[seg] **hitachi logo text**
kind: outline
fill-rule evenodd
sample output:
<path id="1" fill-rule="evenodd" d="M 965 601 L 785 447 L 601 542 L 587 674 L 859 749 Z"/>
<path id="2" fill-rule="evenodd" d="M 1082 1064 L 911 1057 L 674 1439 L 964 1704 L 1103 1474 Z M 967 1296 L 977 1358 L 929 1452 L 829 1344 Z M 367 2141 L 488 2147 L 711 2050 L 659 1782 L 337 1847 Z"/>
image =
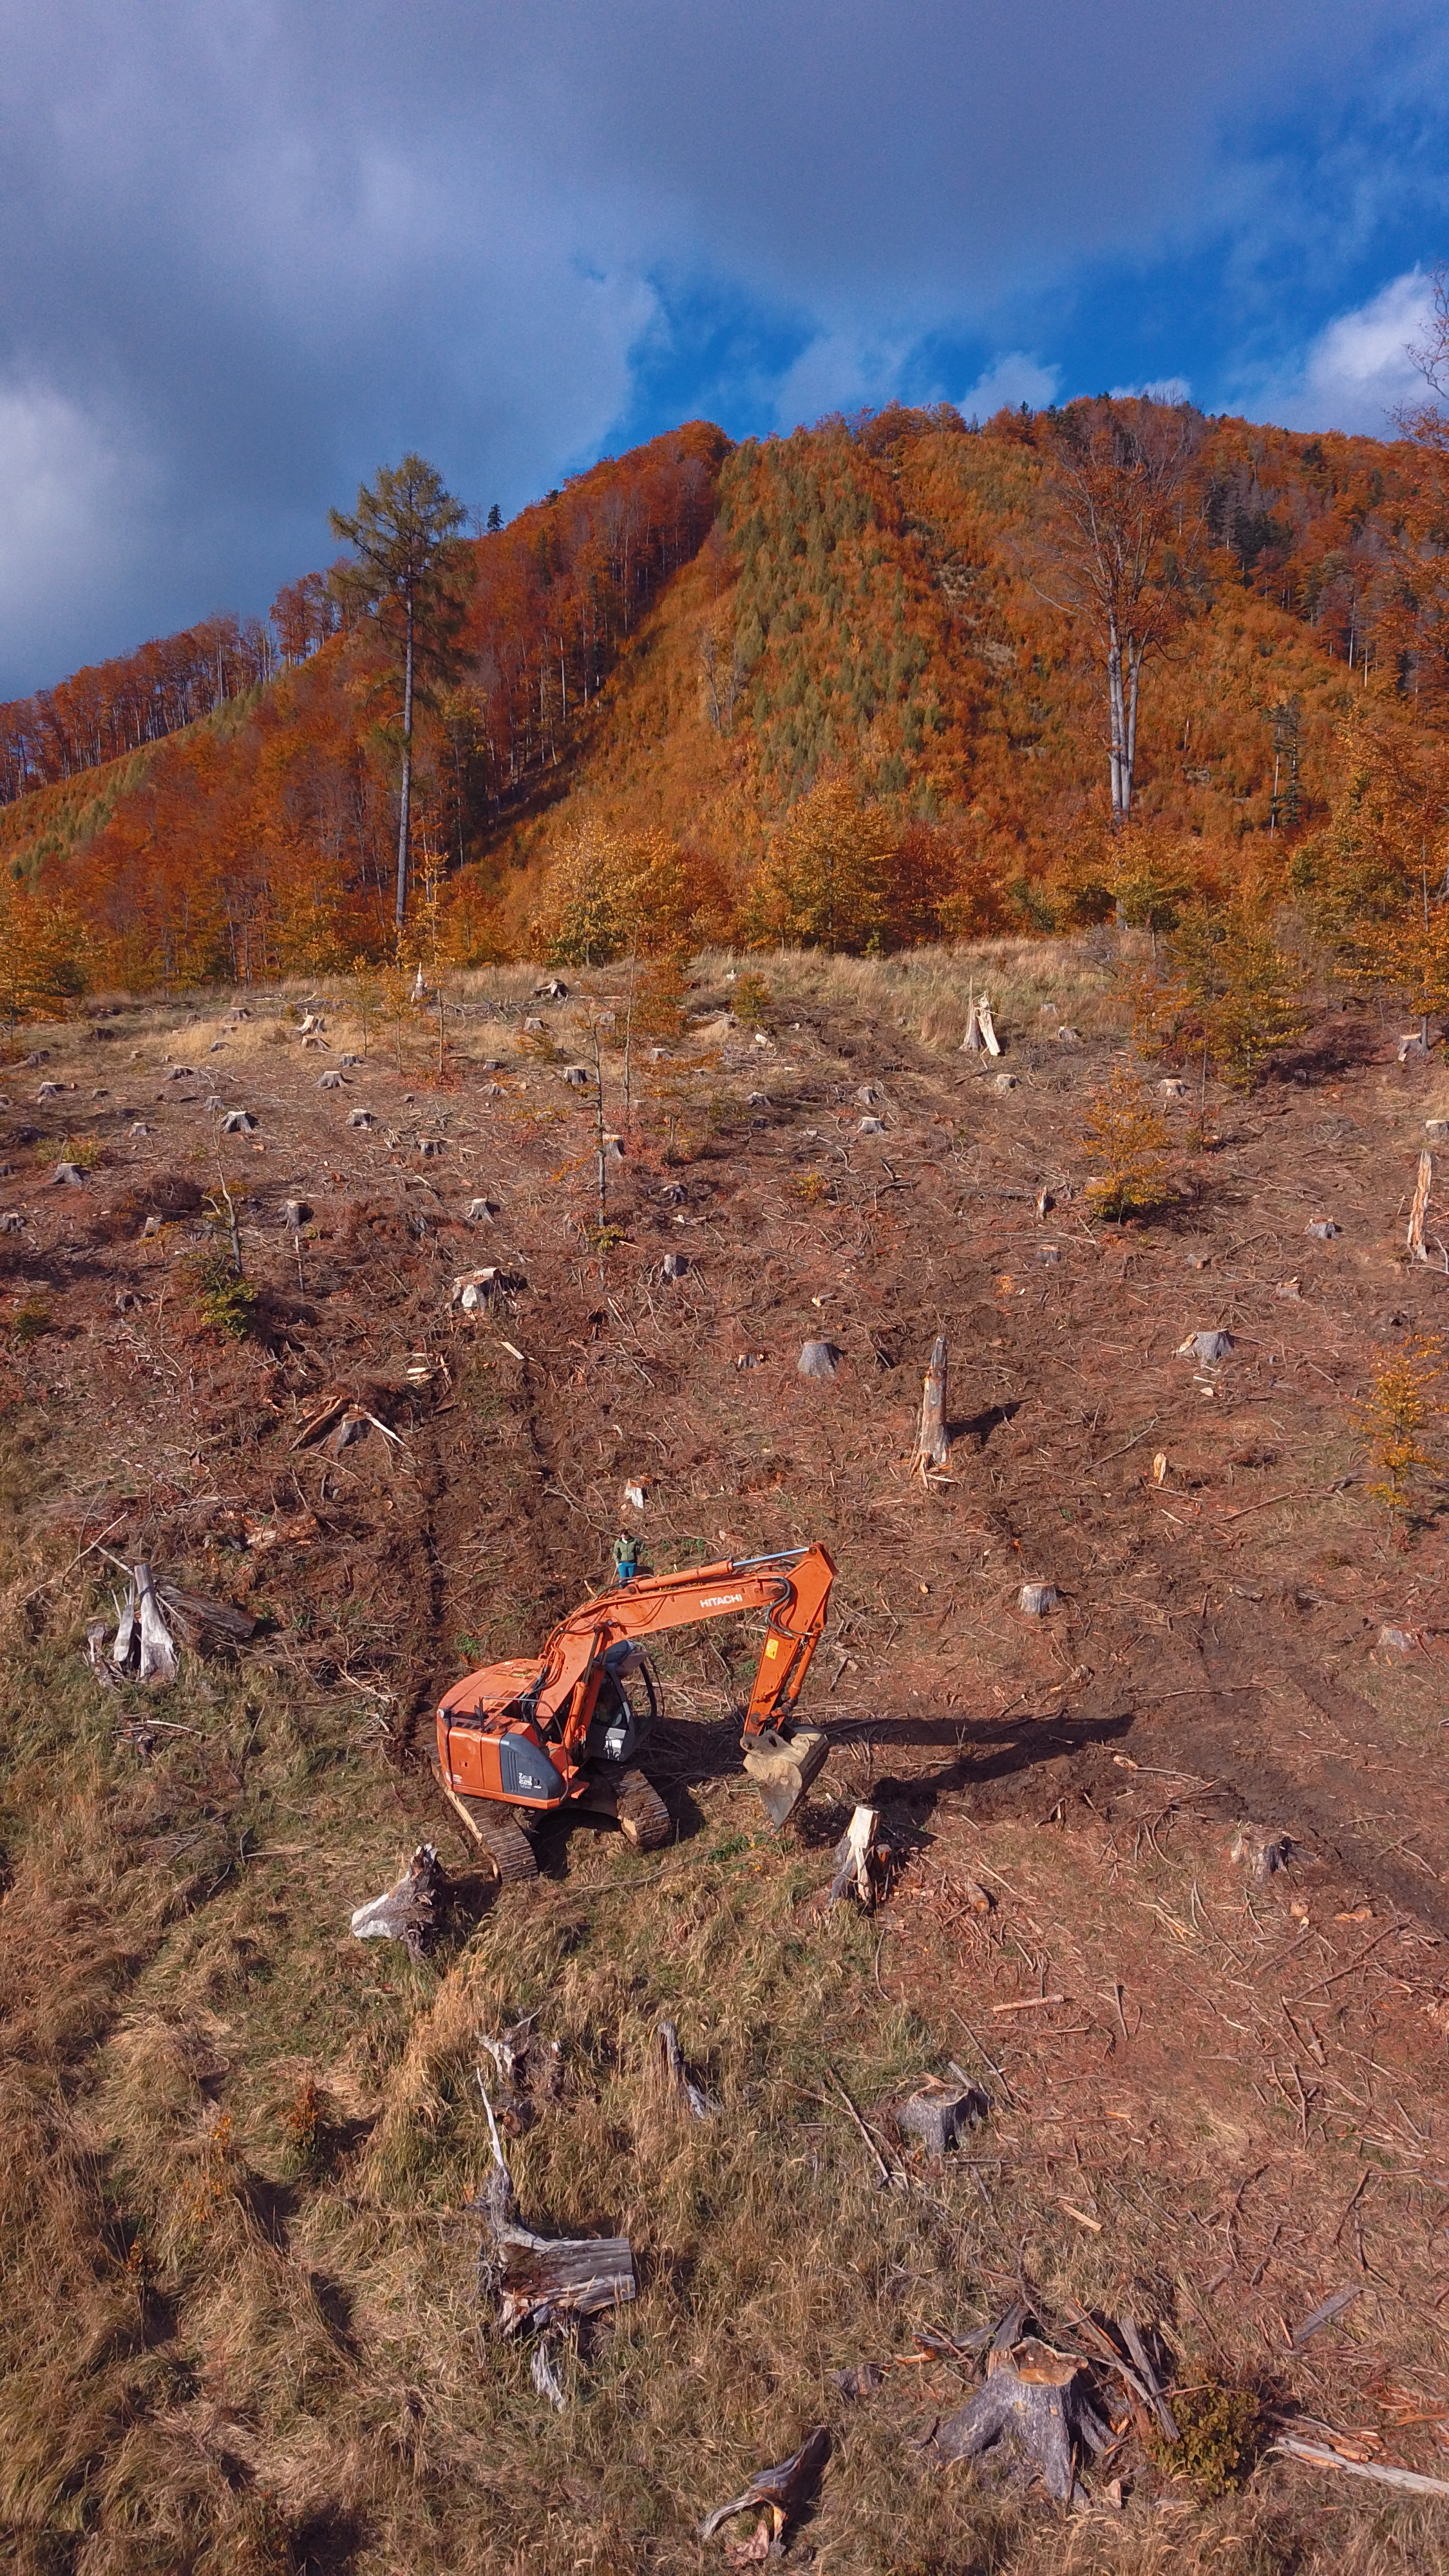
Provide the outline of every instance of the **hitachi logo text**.
<path id="1" fill-rule="evenodd" d="M 710 1610 L 743 1603 L 743 1594 L 701 1596 L 700 1605 L 702 1609 Z"/>

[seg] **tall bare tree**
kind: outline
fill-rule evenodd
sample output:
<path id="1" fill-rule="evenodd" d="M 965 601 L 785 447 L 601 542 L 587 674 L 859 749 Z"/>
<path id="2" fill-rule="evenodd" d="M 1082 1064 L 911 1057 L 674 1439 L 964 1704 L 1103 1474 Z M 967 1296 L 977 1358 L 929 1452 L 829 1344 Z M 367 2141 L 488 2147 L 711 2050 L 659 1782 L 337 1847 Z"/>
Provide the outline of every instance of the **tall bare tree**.
<path id="1" fill-rule="evenodd" d="M 1203 549 L 1205 529 L 1195 470 L 1204 424 L 1187 405 L 1169 406 L 1140 397 L 1101 398 L 1073 403 L 1054 421 L 1036 534 L 1044 572 L 1038 587 L 1057 605 L 1092 618 L 1106 669 L 1113 828 L 1130 818 L 1135 788 L 1138 713 L 1143 665 L 1192 607 L 1192 575 Z"/>
<path id="2" fill-rule="evenodd" d="M 360 486 L 355 516 L 329 511 L 332 533 L 352 546 L 354 556 L 334 570 L 333 582 L 345 605 L 373 611 L 401 658 L 403 686 L 403 746 L 395 910 L 397 933 L 405 927 L 409 874 L 415 681 L 419 663 L 442 665 L 462 614 L 465 550 L 457 541 L 468 516 L 432 466 L 412 452 L 395 468 L 381 468 L 372 487 Z"/>

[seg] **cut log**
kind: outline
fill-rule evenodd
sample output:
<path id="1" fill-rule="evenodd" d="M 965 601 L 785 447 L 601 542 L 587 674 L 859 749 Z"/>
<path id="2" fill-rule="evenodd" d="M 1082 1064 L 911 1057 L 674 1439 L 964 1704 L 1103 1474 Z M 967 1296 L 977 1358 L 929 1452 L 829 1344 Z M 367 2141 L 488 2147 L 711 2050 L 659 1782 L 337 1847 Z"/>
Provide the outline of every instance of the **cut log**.
<path id="1" fill-rule="evenodd" d="M 357 1908 L 351 1916 L 351 1934 L 360 1940 L 383 1939 L 401 1942 L 415 1960 L 423 1960 L 436 1934 L 438 1907 L 444 1884 L 435 1845 L 425 1844 L 418 1846 L 401 1877 L 384 1895 Z"/>
<path id="2" fill-rule="evenodd" d="M 701 2525 L 701 2537 L 709 2540 L 725 2521 L 744 2512 L 761 2509 L 771 2542 L 778 2543 L 787 2524 L 797 2516 L 812 2494 L 830 2454 L 830 2435 L 826 2427 L 815 2427 L 796 2452 L 780 2464 L 758 2471 L 740 2495 L 706 2515 Z"/>
<path id="3" fill-rule="evenodd" d="M 1426 1264 L 1430 1257 L 1424 1244 L 1424 1226 L 1428 1208 L 1433 1175 L 1433 1161 L 1430 1153 L 1426 1149 L 1420 1153 L 1417 1181 L 1407 1229 L 1406 1246 L 1411 1262 Z"/>
<path id="4" fill-rule="evenodd" d="M 544 2333 L 635 2299 L 636 2281 L 631 2247 L 627 2239 L 546 2240 L 519 2224 L 516 2197 L 481 2070 L 476 2076 L 489 2124 L 494 2165 L 478 2201 L 488 2231 L 479 2258 L 480 2291 L 495 2298 L 498 2332 L 507 2339 L 527 2332 Z"/>
<path id="5" fill-rule="evenodd" d="M 919 2139 L 931 2155 L 941 2156 L 955 2149 L 964 2134 L 983 2121 L 990 2107 L 989 2099 L 979 2087 L 948 2084 L 939 2078 L 928 2077 L 896 2107 L 896 2122 L 903 2132 Z"/>
<path id="6" fill-rule="evenodd" d="M 1085 2367 L 1075 2356 L 1060 2353 L 1033 2335 L 1004 2348 L 995 2344 L 987 2360 L 988 2376 L 983 2387 L 938 2426 L 932 2444 L 937 2457 L 946 2463 L 989 2456 L 993 2467 L 1008 2474 L 1039 2475 L 1049 2495 L 1059 2502 L 1069 2502 L 1074 2489 L 1076 2456 L 1083 2447 L 1099 2453 L 1109 2445 L 1112 2433 L 1093 2406 Z"/>
<path id="7" fill-rule="evenodd" d="M 877 1846 L 880 1819 L 878 1809 L 857 1804 L 846 1833 L 838 1844 L 834 1855 L 836 1867 L 827 1902 L 832 1907 L 847 1894 L 853 1894 L 866 1911 L 872 1910 L 884 1870 Z"/>
<path id="8" fill-rule="evenodd" d="M 925 1477 L 931 1468 L 942 1469 L 948 1464 L 950 1445 L 947 1427 L 947 1385 L 948 1347 L 945 1335 L 938 1335 L 933 1344 L 924 1383 L 917 1444 L 913 1464 Z"/>

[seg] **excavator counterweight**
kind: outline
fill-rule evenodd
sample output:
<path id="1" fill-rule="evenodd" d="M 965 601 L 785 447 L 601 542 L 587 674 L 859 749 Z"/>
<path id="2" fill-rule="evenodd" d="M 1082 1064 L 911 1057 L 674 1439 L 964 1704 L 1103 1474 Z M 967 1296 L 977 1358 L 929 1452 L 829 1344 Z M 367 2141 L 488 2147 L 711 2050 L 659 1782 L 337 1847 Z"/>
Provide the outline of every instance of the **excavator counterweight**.
<path id="1" fill-rule="evenodd" d="M 555 1627 L 538 1658 L 516 1657 L 470 1673 L 445 1694 L 437 1710 L 438 1771 L 443 1790 L 505 1880 L 534 1874 L 528 1828 L 545 1814 L 572 1805 L 613 1814 L 636 1846 L 649 1849 L 668 1837 L 668 1813 L 636 1761 L 659 1713 L 659 1690 L 647 1654 L 647 1640 L 667 1629 L 763 1608 L 767 1626 L 741 1736 L 744 1765 L 775 1828 L 787 1823 L 827 1758 L 828 1739 L 822 1730 L 793 1727 L 792 1714 L 825 1623 L 835 1566 L 819 1545 L 632 1580 L 581 1605 Z"/>

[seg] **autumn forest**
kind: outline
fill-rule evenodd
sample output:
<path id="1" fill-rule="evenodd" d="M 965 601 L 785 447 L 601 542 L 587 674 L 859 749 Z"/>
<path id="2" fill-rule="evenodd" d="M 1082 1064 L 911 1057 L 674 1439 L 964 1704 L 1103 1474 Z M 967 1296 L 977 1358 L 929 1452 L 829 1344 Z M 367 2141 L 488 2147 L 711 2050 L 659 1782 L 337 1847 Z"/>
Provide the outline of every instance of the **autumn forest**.
<path id="1" fill-rule="evenodd" d="M 889 410 L 740 446 L 702 422 L 590 469 L 497 529 L 448 537 L 436 615 L 419 620 L 402 895 L 397 874 L 405 708 L 396 622 L 341 564 L 290 584 L 265 622 L 219 617 L 0 709 L 0 1002 L 12 1016 L 101 987 L 174 987 L 375 963 L 465 965 L 522 955 L 560 964 L 678 952 L 707 938 L 876 952 L 927 939 L 1057 930 L 1113 918 L 1172 933 L 1187 919 L 1264 924 L 1437 984 L 1449 801 L 1449 455 L 1432 413 L 1394 440 L 1301 435 L 1146 401 L 1103 399 L 967 425 L 953 409 Z"/>

